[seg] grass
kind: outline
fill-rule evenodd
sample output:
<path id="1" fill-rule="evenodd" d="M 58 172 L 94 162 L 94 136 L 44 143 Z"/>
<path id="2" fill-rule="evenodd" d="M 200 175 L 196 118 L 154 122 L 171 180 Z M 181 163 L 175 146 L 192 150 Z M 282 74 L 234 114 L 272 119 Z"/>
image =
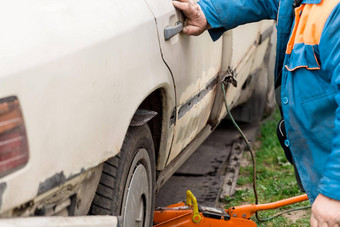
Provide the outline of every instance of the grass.
<path id="1" fill-rule="evenodd" d="M 291 197 L 302 194 L 299 190 L 296 182 L 293 168 L 287 160 L 276 136 L 276 125 L 280 118 L 279 111 L 275 111 L 272 116 L 265 120 L 261 128 L 261 135 L 255 144 L 260 144 L 260 146 L 256 149 L 257 187 L 259 198 L 259 203 L 271 202 Z M 225 198 L 226 207 L 234 206 L 249 203 L 254 203 L 254 195 L 252 189 L 252 171 L 251 158 L 249 152 L 244 152 L 244 158 L 248 160 L 250 164 L 240 168 L 240 174 L 237 183 L 237 188 L 240 188 L 233 196 Z M 282 215 L 280 216 L 265 222 L 257 222 L 257 226 L 309 226 L 310 213 L 310 209 L 302 212 L 303 215 L 295 221 L 287 215 Z M 265 218 L 273 215 L 284 210 L 296 207 L 306 206 L 310 205 L 308 201 L 288 206 L 274 210 L 260 212 L 260 217 Z M 291 216 L 297 215 L 295 212 L 291 212 Z"/>

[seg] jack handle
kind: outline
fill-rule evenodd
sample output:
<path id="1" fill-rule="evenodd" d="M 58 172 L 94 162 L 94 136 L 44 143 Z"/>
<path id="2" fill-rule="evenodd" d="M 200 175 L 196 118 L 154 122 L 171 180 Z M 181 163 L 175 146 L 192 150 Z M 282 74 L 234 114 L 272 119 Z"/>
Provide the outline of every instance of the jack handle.
<path id="1" fill-rule="evenodd" d="M 198 209 L 198 205 L 197 200 L 196 198 L 190 190 L 187 190 L 186 205 L 194 207 L 193 208 L 193 215 L 192 220 L 194 223 L 198 223 L 200 222 L 202 217 L 200 215 Z"/>
<path id="2" fill-rule="evenodd" d="M 274 209 L 288 205 L 308 200 L 308 198 L 306 194 L 298 196 L 296 196 L 291 198 L 285 199 L 270 203 L 262 204 L 254 205 L 256 204 L 251 204 L 232 207 L 228 208 L 226 211 L 231 217 L 244 218 L 248 219 L 254 214 L 258 211 Z"/>

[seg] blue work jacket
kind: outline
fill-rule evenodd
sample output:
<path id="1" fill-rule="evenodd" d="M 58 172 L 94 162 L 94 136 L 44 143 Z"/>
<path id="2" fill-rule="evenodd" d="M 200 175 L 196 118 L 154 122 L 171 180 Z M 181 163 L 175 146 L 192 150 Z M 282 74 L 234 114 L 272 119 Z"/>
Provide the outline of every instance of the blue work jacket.
<path id="1" fill-rule="evenodd" d="M 281 79 L 281 104 L 286 127 L 287 139 L 285 143 L 290 149 L 303 185 L 303 186 L 312 204 L 319 193 L 340 201 L 340 91 L 340 0 L 303 0 L 299 7 L 293 8 L 293 0 L 200 0 L 199 3 L 211 27 L 209 32 L 213 40 L 217 40 L 224 32 L 239 25 L 264 19 L 274 19 L 277 23 L 277 50 L 275 72 L 275 81 Z"/>

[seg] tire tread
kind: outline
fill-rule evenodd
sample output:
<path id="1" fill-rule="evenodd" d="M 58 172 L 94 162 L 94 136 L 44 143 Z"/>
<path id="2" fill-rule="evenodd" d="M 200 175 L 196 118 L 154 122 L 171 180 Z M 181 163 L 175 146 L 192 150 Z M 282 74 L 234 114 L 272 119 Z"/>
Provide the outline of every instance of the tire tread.
<path id="1" fill-rule="evenodd" d="M 126 134 L 120 153 L 104 162 L 102 173 L 92 205 L 89 213 L 93 215 L 121 215 L 122 194 L 124 190 L 125 182 L 124 175 L 126 175 L 127 168 L 129 168 L 129 160 L 133 160 L 135 153 L 127 151 L 131 150 L 135 150 L 139 143 L 144 146 L 153 147 L 147 150 L 150 151 L 151 159 L 153 174 L 155 173 L 155 162 L 153 141 L 151 132 L 147 124 L 140 127 L 130 127 Z M 155 176 L 153 175 L 153 186 L 155 182 Z M 151 203 L 153 208 L 154 201 L 153 197 Z"/>

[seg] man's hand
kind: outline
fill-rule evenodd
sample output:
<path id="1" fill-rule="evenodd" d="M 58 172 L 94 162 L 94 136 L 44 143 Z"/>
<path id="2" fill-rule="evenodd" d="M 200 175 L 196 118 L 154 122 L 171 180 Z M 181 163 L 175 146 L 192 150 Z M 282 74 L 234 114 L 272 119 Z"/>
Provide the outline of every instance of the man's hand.
<path id="1" fill-rule="evenodd" d="M 177 8 L 183 12 L 187 19 L 186 20 L 185 25 L 183 29 L 183 33 L 189 35 L 193 35 L 197 36 L 204 32 L 205 30 L 209 28 L 206 18 L 200 7 L 197 3 L 192 0 L 173 0 L 173 5 Z"/>
<path id="2" fill-rule="evenodd" d="M 323 226 L 327 227 L 340 226 L 340 201 L 329 198 L 321 194 L 319 194 L 316 198 L 312 206 L 311 225 L 311 227 L 323 227 Z"/>

